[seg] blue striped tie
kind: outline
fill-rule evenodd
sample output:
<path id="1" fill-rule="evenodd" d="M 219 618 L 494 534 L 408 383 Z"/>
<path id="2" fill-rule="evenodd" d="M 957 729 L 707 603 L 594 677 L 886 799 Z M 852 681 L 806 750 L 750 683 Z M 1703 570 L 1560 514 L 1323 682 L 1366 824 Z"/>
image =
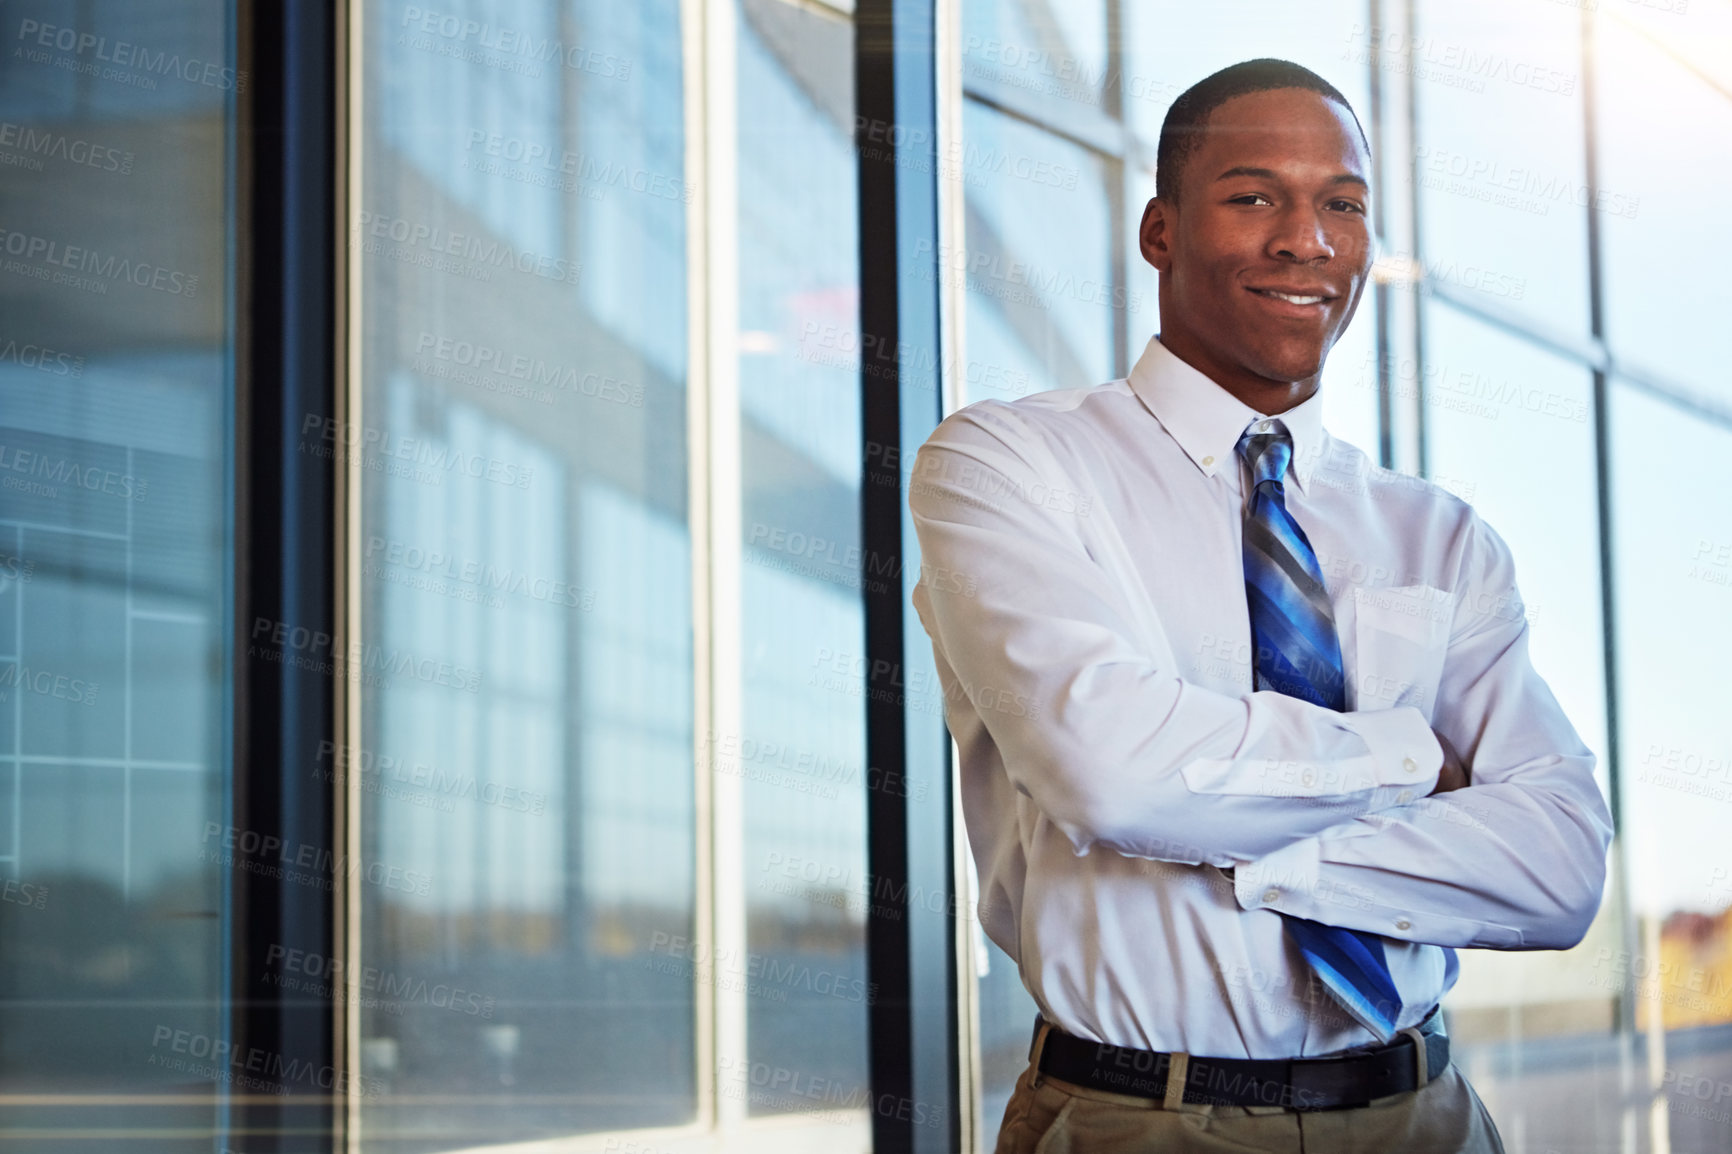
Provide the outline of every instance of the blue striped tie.
<path id="1" fill-rule="evenodd" d="M 1254 489 L 1244 527 L 1243 558 L 1255 659 L 1256 688 L 1281 692 L 1338 711 L 1345 711 L 1345 674 L 1330 603 L 1314 551 L 1284 504 L 1284 480 L 1292 455 L 1291 437 L 1280 421 L 1258 421 L 1245 431 L 1236 448 L 1250 467 Z M 1388 965 L 1381 936 L 1283 914 L 1287 929 L 1331 994 L 1352 1016 L 1386 1043 L 1393 1037 L 1401 1005 Z"/>

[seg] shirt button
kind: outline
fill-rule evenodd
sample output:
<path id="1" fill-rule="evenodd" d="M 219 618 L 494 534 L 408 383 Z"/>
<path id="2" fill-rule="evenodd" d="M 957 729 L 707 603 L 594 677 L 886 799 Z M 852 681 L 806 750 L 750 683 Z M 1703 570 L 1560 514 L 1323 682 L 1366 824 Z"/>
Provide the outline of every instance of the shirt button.
<path id="1" fill-rule="evenodd" d="M 1215 460 L 1215 456 L 1209 455 L 1211 456 L 1205 456 L 1202 460 L 1202 464 L 1205 466 L 1212 466 Z"/>
<path id="2" fill-rule="evenodd" d="M 1302 772 L 1301 780 L 1304 785 L 1311 786 L 1315 783 L 1316 777 L 1315 773 L 1312 769 L 1307 769 Z"/>
<path id="3" fill-rule="evenodd" d="M 1259 423 L 1259 431 L 1269 431 L 1271 428 L 1271 422 L 1264 420 Z"/>
<path id="4" fill-rule="evenodd" d="M 1411 923 L 1407 918 L 1402 918 L 1395 921 L 1395 926 L 1398 930 L 1405 931 L 1411 929 Z"/>
<path id="5" fill-rule="evenodd" d="M 1271 887 L 1262 894 L 1262 900 L 1266 903 L 1270 903 L 1278 899 L 1280 895 L 1278 888 Z"/>
<path id="6" fill-rule="evenodd" d="M 1398 803 L 1405 804 L 1412 800 L 1413 794 L 1411 790 L 1401 790 L 1397 797 Z"/>
<path id="7" fill-rule="evenodd" d="M 1418 764 L 1413 758 L 1409 757 L 1403 760 L 1402 765 L 1404 770 L 1409 773 L 1417 773 L 1419 768 Z"/>

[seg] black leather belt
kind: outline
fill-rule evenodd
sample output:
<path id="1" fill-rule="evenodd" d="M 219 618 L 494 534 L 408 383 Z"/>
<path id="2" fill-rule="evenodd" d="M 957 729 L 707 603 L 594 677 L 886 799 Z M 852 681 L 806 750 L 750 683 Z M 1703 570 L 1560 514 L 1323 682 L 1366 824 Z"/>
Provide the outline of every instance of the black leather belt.
<path id="1" fill-rule="evenodd" d="M 1274 1059 L 1248 1059 L 1187 1056 L 1182 1103 L 1233 1105 L 1278 1105 L 1301 1111 L 1331 1110 L 1366 1105 L 1370 1100 L 1419 1088 L 1413 1036 L 1404 1034 L 1386 1046 L 1330 1056 Z M 1121 1047 L 1080 1039 L 1051 1026 L 1038 1058 L 1039 1071 L 1056 1079 L 1094 1089 L 1152 1099 L 1165 1099 L 1173 1054 Z M 1434 1008 L 1419 1028 L 1425 1042 L 1427 1082 L 1442 1074 L 1450 1060 L 1439 1009 Z M 1037 1016 L 1031 1058 L 1040 1036 L 1041 1018 Z"/>

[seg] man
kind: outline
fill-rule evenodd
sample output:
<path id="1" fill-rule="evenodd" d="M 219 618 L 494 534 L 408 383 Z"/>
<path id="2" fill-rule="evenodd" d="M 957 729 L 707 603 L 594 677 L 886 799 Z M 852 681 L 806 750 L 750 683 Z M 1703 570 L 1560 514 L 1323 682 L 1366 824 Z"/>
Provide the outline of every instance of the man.
<path id="1" fill-rule="evenodd" d="M 1566 949 L 1580 941 L 1600 905 L 1611 826 L 1587 750 L 1531 664 L 1509 548 L 1467 504 L 1432 484 L 1371 467 L 1362 452 L 1322 429 L 1318 386 L 1326 355 L 1353 315 L 1371 265 L 1369 146 L 1345 98 L 1320 77 L 1290 62 L 1259 59 L 1205 78 L 1172 105 L 1158 145 L 1157 193 L 1142 218 L 1141 252 L 1158 271 L 1161 328 L 1126 380 L 970 405 L 945 420 L 918 454 L 909 494 L 926 570 L 971 578 L 919 584 L 914 595 L 945 688 L 986 932 L 1013 958 L 1040 1011 L 1029 1063 L 1006 1110 L 998 1151 L 1482 1151 L 1502 1149 L 1488 1113 L 1449 1059 L 1437 1003 L 1456 980 L 1455 948 Z"/>

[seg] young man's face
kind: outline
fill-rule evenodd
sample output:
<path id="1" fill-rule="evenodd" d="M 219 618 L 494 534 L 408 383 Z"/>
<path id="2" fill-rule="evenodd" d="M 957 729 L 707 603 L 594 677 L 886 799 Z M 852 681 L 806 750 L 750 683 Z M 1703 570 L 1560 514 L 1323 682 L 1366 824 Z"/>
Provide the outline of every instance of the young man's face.
<path id="1" fill-rule="evenodd" d="M 1172 351 L 1254 405 L 1260 399 L 1298 403 L 1291 386 L 1315 376 L 1355 309 L 1372 261 L 1369 219 L 1369 158 L 1350 113 L 1335 102 L 1306 89 L 1278 89 L 1235 97 L 1212 111 L 1199 147 L 1185 161 L 1178 204 L 1158 198 L 1145 213 L 1141 234 L 1143 254 L 1160 273 L 1161 339 Z"/>

